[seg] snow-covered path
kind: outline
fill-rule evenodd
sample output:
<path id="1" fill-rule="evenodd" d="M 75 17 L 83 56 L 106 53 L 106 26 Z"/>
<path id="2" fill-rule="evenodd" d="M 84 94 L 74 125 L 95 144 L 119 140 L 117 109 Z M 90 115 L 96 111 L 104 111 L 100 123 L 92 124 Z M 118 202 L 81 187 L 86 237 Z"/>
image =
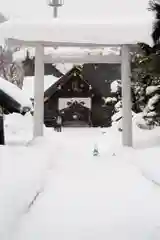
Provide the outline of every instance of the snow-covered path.
<path id="1" fill-rule="evenodd" d="M 84 130 L 74 131 L 69 130 L 58 134 L 54 134 L 53 146 L 56 138 L 56 145 L 59 151 L 55 156 L 53 155 L 52 169 L 49 174 L 45 186 L 45 190 L 39 197 L 28 214 L 24 216 L 12 240 L 45 240 L 43 239 L 52 240 L 54 239 L 59 240 L 104 240 L 108 239 L 113 240 L 121 239 L 126 240 L 144 240 L 149 239 L 160 240 L 160 188 L 142 176 L 141 171 L 130 163 L 127 154 L 120 156 L 120 151 L 116 150 L 116 143 L 119 143 L 119 138 L 113 141 L 109 133 L 107 135 L 103 134 L 99 131 Z M 92 153 L 95 142 L 98 146 L 101 154 L 99 157 L 93 157 Z M 115 151 L 116 155 L 112 155 Z"/>

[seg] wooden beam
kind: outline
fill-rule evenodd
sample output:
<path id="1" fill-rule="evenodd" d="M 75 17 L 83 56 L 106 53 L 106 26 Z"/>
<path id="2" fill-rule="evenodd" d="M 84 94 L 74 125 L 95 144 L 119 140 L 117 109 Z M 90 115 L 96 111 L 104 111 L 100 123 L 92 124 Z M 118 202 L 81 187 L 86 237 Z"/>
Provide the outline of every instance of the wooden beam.
<path id="1" fill-rule="evenodd" d="M 92 43 L 70 42 L 58 42 L 40 41 L 33 41 L 21 40 L 13 38 L 10 38 L 6 40 L 6 44 L 13 47 L 13 46 L 22 47 L 36 47 L 38 45 L 43 45 L 45 47 L 79 47 L 90 48 L 94 48 L 115 47 L 119 47 L 122 45 L 114 44 L 100 44 Z"/>
<path id="2" fill-rule="evenodd" d="M 67 55 L 61 54 L 50 55 L 52 54 L 46 55 L 44 57 L 44 63 L 73 63 L 77 64 L 84 63 L 111 63 L 109 64 L 117 63 L 121 63 L 121 56 L 111 54 L 109 55 L 96 54 L 91 55 L 93 54 L 88 55 L 84 53 L 84 54 L 79 55 L 75 53 L 72 54 L 74 55 Z"/>
<path id="3" fill-rule="evenodd" d="M 131 61 L 130 57 L 129 48 L 127 45 L 123 45 L 121 51 L 122 59 L 121 70 L 122 88 L 122 138 L 123 146 L 132 146 L 132 114 L 131 107 L 132 103 L 131 98 Z"/>

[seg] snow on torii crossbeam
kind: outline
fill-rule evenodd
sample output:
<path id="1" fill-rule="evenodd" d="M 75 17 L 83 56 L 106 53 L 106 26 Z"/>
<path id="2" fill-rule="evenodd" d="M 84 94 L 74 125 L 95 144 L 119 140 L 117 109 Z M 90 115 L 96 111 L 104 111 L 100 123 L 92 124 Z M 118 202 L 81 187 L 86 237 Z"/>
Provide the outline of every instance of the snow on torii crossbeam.
<path id="1" fill-rule="evenodd" d="M 117 19 L 117 21 L 99 22 L 94 23 L 94 21 L 90 22 L 91 23 L 53 19 L 49 21 L 45 20 L 32 21 L 22 19 L 11 21 L 1 24 L 0 29 L 1 35 L 7 40 L 9 46 L 27 46 L 35 47 L 35 73 L 34 96 L 35 105 L 34 108 L 34 137 L 43 136 L 44 106 L 44 62 L 55 62 L 90 63 L 121 63 L 122 95 L 122 108 L 123 124 L 122 141 L 124 146 L 132 146 L 132 124 L 131 101 L 131 82 L 130 77 L 131 75 L 129 45 L 134 45 L 138 42 L 145 42 L 151 45 L 151 39 L 150 35 L 152 27 L 152 19 L 136 19 Z M 78 51 L 73 54 L 66 54 L 66 52 L 62 52 L 54 56 L 52 55 L 44 56 L 44 47 L 65 47 L 65 49 L 70 47 L 96 49 L 111 47 L 121 47 L 121 55 L 106 54 L 102 52 L 95 54 L 87 54 L 83 52 L 83 54 Z"/>

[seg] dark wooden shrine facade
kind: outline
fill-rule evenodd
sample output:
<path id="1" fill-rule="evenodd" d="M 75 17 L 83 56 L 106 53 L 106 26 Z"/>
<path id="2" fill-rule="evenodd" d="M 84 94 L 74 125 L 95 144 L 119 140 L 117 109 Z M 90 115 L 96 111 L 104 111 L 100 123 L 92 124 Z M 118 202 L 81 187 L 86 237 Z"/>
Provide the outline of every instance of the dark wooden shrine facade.
<path id="1" fill-rule="evenodd" d="M 25 77 L 26 76 L 34 76 L 35 70 L 35 57 L 30 57 L 28 50 L 26 53 L 26 57 L 25 58 L 23 62 L 22 60 L 22 63 Z M 53 64 L 49 63 L 45 63 L 44 66 L 44 74 L 47 75 L 53 75 L 59 78 L 60 77 L 63 75 Z"/>
<path id="2" fill-rule="evenodd" d="M 54 127 L 56 124 L 56 118 L 59 113 L 62 117 L 62 126 L 78 126 L 109 127 L 111 124 L 111 118 L 113 111 L 113 105 L 105 105 L 104 98 L 111 95 L 110 90 L 110 82 L 105 80 L 106 76 L 101 76 L 102 72 L 101 70 L 104 66 L 98 67 L 94 65 L 89 65 L 85 64 L 87 65 L 73 67 L 67 74 L 63 76 L 47 90 L 44 94 L 44 122 L 47 127 Z M 117 76 L 114 78 L 117 79 Z M 119 69 L 118 72 L 119 75 Z"/>

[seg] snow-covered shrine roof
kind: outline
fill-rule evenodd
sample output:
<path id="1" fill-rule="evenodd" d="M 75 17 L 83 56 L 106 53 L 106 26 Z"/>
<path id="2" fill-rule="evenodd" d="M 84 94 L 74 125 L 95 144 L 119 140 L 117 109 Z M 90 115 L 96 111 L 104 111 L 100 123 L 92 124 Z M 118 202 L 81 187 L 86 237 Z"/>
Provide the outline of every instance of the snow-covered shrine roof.
<path id="1" fill-rule="evenodd" d="M 23 90 L 19 89 L 17 86 L 6 80 L 1 77 L 0 78 L 0 90 L 2 91 L 9 96 L 19 104 L 20 104 L 22 108 L 25 108 L 26 107 L 30 109 L 32 108 L 32 104 L 28 97 Z"/>
<path id="2" fill-rule="evenodd" d="M 21 44 L 19 45 L 33 46 L 37 43 L 41 43 L 45 46 L 74 46 L 81 47 L 88 45 L 89 47 L 94 46 L 101 46 L 101 47 L 126 44 L 133 45 L 139 42 L 144 42 L 152 45 L 151 33 L 152 29 L 152 24 L 153 20 L 145 18 L 136 18 L 132 19 L 128 18 L 124 19 L 120 19 L 114 19 L 106 20 L 99 22 L 91 21 L 74 21 L 55 19 L 46 20 L 40 19 L 12 19 L 0 25 L 1 36 L 6 39 L 11 39 L 13 43 Z"/>

